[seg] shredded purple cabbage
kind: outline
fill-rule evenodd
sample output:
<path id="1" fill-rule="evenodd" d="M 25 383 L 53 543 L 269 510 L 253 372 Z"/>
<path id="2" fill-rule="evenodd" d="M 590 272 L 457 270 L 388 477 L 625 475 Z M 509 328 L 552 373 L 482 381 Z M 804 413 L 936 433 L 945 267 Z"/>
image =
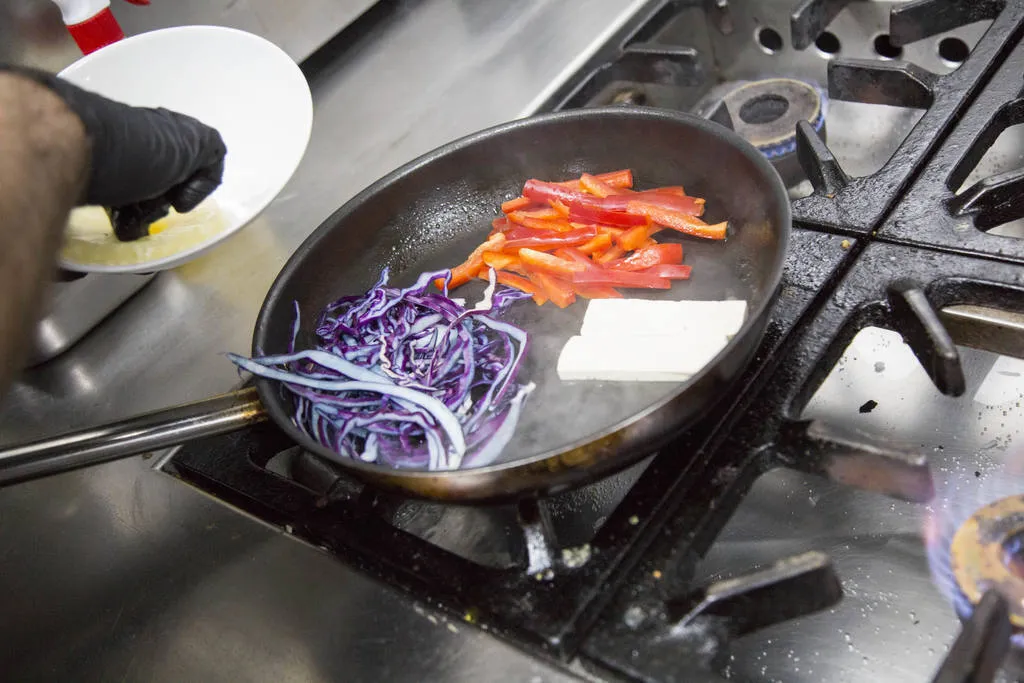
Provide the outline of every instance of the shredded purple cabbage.
<path id="1" fill-rule="evenodd" d="M 525 330 L 493 318 L 513 302 L 530 296 L 511 287 L 496 291 L 493 271 L 483 300 L 471 309 L 447 297 L 450 270 L 423 274 L 413 286 L 403 289 L 388 287 L 388 269 L 365 295 L 343 297 L 326 307 L 315 326 L 316 349 L 295 351 L 300 319 L 297 302 L 291 342 L 287 354 L 249 358 L 228 354 L 236 366 L 255 375 L 278 381 L 295 397 L 294 424 L 339 456 L 404 468 L 451 470 L 467 465 L 477 467 L 492 463 L 511 439 L 524 401 L 535 385 L 515 383 L 529 341 Z M 444 294 L 426 291 L 436 278 L 445 280 Z"/>

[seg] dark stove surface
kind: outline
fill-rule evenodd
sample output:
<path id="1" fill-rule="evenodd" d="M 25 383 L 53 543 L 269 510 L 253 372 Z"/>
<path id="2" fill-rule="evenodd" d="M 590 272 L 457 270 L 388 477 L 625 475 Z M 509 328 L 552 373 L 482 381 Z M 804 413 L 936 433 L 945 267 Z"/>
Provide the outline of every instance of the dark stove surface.
<path id="1" fill-rule="evenodd" d="M 826 111 L 824 119 L 798 123 L 791 142 L 771 148 L 792 178 L 796 223 L 784 280 L 762 344 L 734 394 L 723 399 L 699 426 L 641 464 L 602 482 L 549 499 L 508 506 L 465 508 L 400 499 L 364 486 L 295 447 L 269 425 L 183 447 L 168 464 L 169 471 L 428 603 L 546 657 L 577 658 L 593 675 L 656 681 L 733 678 L 740 680 L 924 680 L 991 681 L 1010 644 L 1006 602 L 991 593 L 974 610 L 962 631 L 950 604 L 954 598 L 948 528 L 974 505 L 1024 490 L 1014 464 L 1024 364 L 993 352 L 1024 358 L 1024 272 L 1020 242 L 991 228 L 1024 218 L 1020 174 L 1012 154 L 980 177 L 985 155 L 1021 118 L 1024 0 L 860 3 L 827 0 L 711 1 L 662 0 L 648 4 L 540 106 L 540 111 L 615 103 L 692 110 L 734 128 L 742 111 L 734 89 L 753 80 L 779 76 L 804 82 L 821 95 L 800 111 Z"/>

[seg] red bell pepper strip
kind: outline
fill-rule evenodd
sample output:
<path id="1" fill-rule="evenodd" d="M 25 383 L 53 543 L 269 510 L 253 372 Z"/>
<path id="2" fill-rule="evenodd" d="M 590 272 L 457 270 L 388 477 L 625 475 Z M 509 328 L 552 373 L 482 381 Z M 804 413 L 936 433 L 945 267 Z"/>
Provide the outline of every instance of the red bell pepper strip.
<path id="1" fill-rule="evenodd" d="M 559 220 L 564 216 L 554 208 L 550 206 L 541 206 L 533 208 L 518 210 L 509 213 L 514 216 L 545 220 Z"/>
<path id="2" fill-rule="evenodd" d="M 626 199 L 626 205 L 623 210 L 630 211 L 628 204 L 632 201 L 643 202 L 687 215 L 700 216 L 704 213 L 705 199 L 683 195 L 682 196 L 656 191 L 645 191 L 647 192 L 636 193 L 627 197 L 617 197 L 612 199 Z"/>
<path id="3" fill-rule="evenodd" d="M 576 189 L 534 179 L 528 179 L 524 185 L 523 190 L 523 195 L 537 202 L 548 203 L 552 201 L 558 201 L 571 209 L 573 205 L 582 203 L 586 205 L 589 201 L 598 202 L 600 198 L 588 195 L 580 189 Z"/>
<path id="4" fill-rule="evenodd" d="M 522 239 L 533 237 L 539 233 L 544 234 L 550 232 L 556 232 L 549 230 L 537 230 L 517 225 L 518 224 L 511 224 L 512 227 L 504 232 L 507 240 Z"/>
<path id="5" fill-rule="evenodd" d="M 530 294 L 534 300 L 538 305 L 542 305 L 549 299 L 539 286 L 525 277 L 506 272 L 496 272 L 496 281 L 500 284 L 511 287 Z"/>
<path id="6" fill-rule="evenodd" d="M 573 288 L 577 295 L 587 299 L 623 298 L 623 295 L 617 290 L 611 287 L 594 285 L 586 285 L 574 283 Z"/>
<path id="7" fill-rule="evenodd" d="M 574 273 L 572 277 L 573 283 L 577 285 L 591 285 L 630 288 L 667 289 L 672 285 L 669 279 L 650 274 L 637 272 L 606 270 L 585 270 Z"/>
<path id="8" fill-rule="evenodd" d="M 671 265 L 681 264 L 683 257 L 683 248 L 681 244 L 675 243 L 663 243 L 641 248 L 629 256 L 607 264 L 605 267 L 615 270 L 640 271 L 662 264 Z"/>
<path id="9" fill-rule="evenodd" d="M 492 229 L 491 236 L 497 233 L 506 233 L 512 228 L 512 224 L 504 217 L 494 218 L 492 222 Z"/>
<path id="10" fill-rule="evenodd" d="M 570 222 L 574 222 L 619 227 L 630 227 L 649 224 L 650 221 L 646 217 L 627 213 L 623 211 L 612 211 L 604 209 L 586 206 L 575 205 L 570 207 L 569 218 Z"/>
<path id="11" fill-rule="evenodd" d="M 614 244 L 598 256 L 595 252 L 594 257 L 595 261 L 601 264 L 605 264 L 615 260 L 625 255 L 625 250 L 617 244 Z"/>
<path id="12" fill-rule="evenodd" d="M 653 189 L 647 192 L 654 193 L 667 194 L 682 197 L 686 197 L 685 189 L 681 186 L 666 186 Z"/>
<path id="13" fill-rule="evenodd" d="M 648 217 L 655 223 L 690 235 L 718 240 L 726 239 L 727 222 L 710 225 L 699 219 L 695 215 L 676 210 L 651 202 L 646 199 L 638 199 L 629 201 L 628 208 L 629 212 Z"/>
<path id="14" fill-rule="evenodd" d="M 489 251 L 500 251 L 506 240 L 505 235 L 498 232 L 476 248 L 470 255 L 465 262 L 451 269 L 451 278 L 449 284 L 449 289 L 453 289 L 462 285 L 474 278 L 483 266 L 482 254 Z M 435 287 L 443 290 L 445 281 L 441 278 L 434 280 Z"/>
<path id="15" fill-rule="evenodd" d="M 631 193 L 631 190 L 616 187 L 603 181 L 599 178 L 587 173 L 581 175 L 579 182 L 581 188 L 590 193 L 599 197 L 604 197 Z"/>
<path id="16" fill-rule="evenodd" d="M 559 232 L 551 230 L 539 231 L 534 231 L 534 235 L 522 238 L 508 239 L 503 246 L 503 251 L 516 253 L 520 248 L 528 248 L 540 251 L 547 251 L 561 247 L 582 245 L 588 242 L 597 235 L 597 230 L 593 226 L 586 228 L 576 229 L 565 232 Z"/>
<path id="17" fill-rule="evenodd" d="M 603 251 L 612 245 L 612 237 L 606 233 L 599 233 L 598 235 L 586 243 L 578 247 L 579 251 L 588 255 Z"/>
<path id="18" fill-rule="evenodd" d="M 564 308 L 575 302 L 576 296 L 570 283 L 542 270 L 529 268 L 528 271 L 530 280 L 540 287 L 545 296 L 559 307 Z"/>
<path id="19" fill-rule="evenodd" d="M 564 218 L 568 218 L 570 214 L 570 208 L 558 200 L 554 200 L 549 202 L 550 206 Z"/>
<path id="20" fill-rule="evenodd" d="M 516 224 L 536 230 L 552 230 L 561 232 L 565 232 L 571 230 L 572 226 L 562 218 L 548 219 L 535 218 L 518 210 L 508 214 L 508 219 Z"/>
<path id="21" fill-rule="evenodd" d="M 690 278 L 691 270 L 691 266 L 680 264 L 659 264 L 639 272 L 673 280 L 684 280 Z"/>
<path id="22" fill-rule="evenodd" d="M 506 201 L 501 204 L 501 209 L 503 213 L 508 213 L 525 208 L 532 205 L 534 203 L 526 197 L 521 196 L 516 198 Z"/>
<path id="23" fill-rule="evenodd" d="M 642 247 L 648 239 L 649 235 L 647 226 L 637 226 L 623 233 L 616 238 L 616 242 L 624 250 L 628 252 L 636 250 Z"/>
<path id="24" fill-rule="evenodd" d="M 589 194 L 581 190 L 569 188 L 557 184 L 531 179 L 524 184 L 523 195 L 539 203 L 559 202 L 571 208 L 584 207 L 632 213 L 638 213 L 629 209 L 630 203 L 636 201 L 690 215 L 702 215 L 704 206 L 704 199 L 686 196 L 679 197 L 671 194 L 652 191 L 602 197 Z"/>
<path id="25" fill-rule="evenodd" d="M 522 269 L 521 263 L 519 259 L 516 255 L 498 252 L 485 252 L 482 256 L 482 262 L 486 267 L 495 269 L 496 271 L 509 270 L 517 271 Z"/>
<path id="26" fill-rule="evenodd" d="M 633 185 L 633 176 L 630 169 L 620 170 L 596 175 L 595 177 L 602 182 L 617 188 L 631 188 Z M 575 189 L 579 189 L 581 187 L 579 179 L 557 182 L 556 184 Z"/>
<path id="27" fill-rule="evenodd" d="M 586 254 L 574 247 L 567 247 L 556 250 L 554 253 L 557 257 L 580 264 L 585 269 L 598 269 L 603 267 L 596 263 Z"/>
<path id="28" fill-rule="evenodd" d="M 521 248 L 518 253 L 523 264 L 530 272 L 541 271 L 570 280 L 574 273 L 583 270 L 583 266 L 579 264 L 559 258 L 550 254 L 528 248 Z"/>

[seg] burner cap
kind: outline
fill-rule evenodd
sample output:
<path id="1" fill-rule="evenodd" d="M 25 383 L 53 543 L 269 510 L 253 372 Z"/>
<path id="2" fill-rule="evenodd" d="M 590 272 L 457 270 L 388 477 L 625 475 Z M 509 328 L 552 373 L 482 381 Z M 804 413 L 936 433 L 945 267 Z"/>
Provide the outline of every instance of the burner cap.
<path id="1" fill-rule="evenodd" d="M 821 92 L 809 83 L 789 78 L 771 78 L 747 83 L 732 90 L 722 99 L 730 111 L 735 131 L 758 148 L 769 159 L 791 154 L 796 148 L 796 124 L 802 120 L 807 120 L 816 130 L 820 130 L 824 122 L 823 99 Z"/>
<path id="2" fill-rule="evenodd" d="M 977 605 L 985 591 L 991 587 L 997 590 L 1008 600 L 1011 621 L 1015 630 L 1024 630 L 1024 494 L 1000 499 L 977 510 L 959 528 L 954 535 L 950 549 L 952 570 L 959 588 L 965 598 L 973 605 Z"/>

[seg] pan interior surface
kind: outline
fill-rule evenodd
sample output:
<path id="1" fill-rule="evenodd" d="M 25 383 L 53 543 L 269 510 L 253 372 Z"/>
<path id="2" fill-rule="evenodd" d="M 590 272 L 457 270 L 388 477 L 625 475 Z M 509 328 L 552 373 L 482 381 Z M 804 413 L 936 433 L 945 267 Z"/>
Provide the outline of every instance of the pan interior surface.
<path id="1" fill-rule="evenodd" d="M 486 236 L 502 202 L 518 195 L 526 179 L 563 180 L 587 173 L 632 168 L 638 189 L 683 184 L 688 194 L 706 198 L 705 221 L 729 220 L 728 240 L 714 243 L 665 231 L 657 239 L 682 242 L 692 278 L 664 291 L 623 290 L 627 297 L 684 300 L 742 299 L 748 301 L 748 321 L 729 345 L 736 345 L 772 297 L 780 277 L 789 227 L 788 203 L 780 179 L 755 150 L 715 124 L 681 115 L 621 108 L 548 115 L 511 123 L 450 144 L 392 173 L 337 210 L 297 251 L 275 282 L 258 322 L 253 347 L 269 354 L 286 350 L 297 300 L 301 314 L 300 347 L 312 345 L 312 328 L 323 307 L 341 296 L 362 293 L 374 285 L 383 267 L 391 269 L 391 285 L 408 286 L 423 272 L 458 265 Z M 493 467 L 509 467 L 581 445 L 606 434 L 673 397 L 714 367 L 684 383 L 561 382 L 555 366 L 564 342 L 580 330 L 587 303 L 582 298 L 566 309 L 518 301 L 502 319 L 522 327 L 530 334 L 530 347 L 518 381 L 537 384 L 526 403 L 515 435 Z M 279 424 L 290 420 L 292 400 L 280 389 L 269 398 L 264 384 L 264 402 Z M 480 298 L 485 284 L 473 282 L 453 293 L 472 304 Z M 314 442 L 294 428 L 290 434 L 309 448 Z M 390 467 L 355 463 L 361 469 L 395 470 Z"/>

